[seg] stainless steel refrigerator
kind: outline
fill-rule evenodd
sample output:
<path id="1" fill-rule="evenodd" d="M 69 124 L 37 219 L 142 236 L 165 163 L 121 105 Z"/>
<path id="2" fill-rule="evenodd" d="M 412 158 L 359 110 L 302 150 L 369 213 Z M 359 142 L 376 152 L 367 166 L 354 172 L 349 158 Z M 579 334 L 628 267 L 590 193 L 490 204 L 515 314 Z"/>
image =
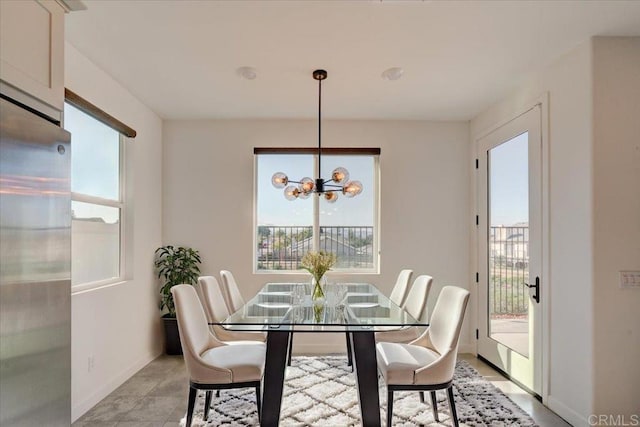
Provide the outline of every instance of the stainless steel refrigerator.
<path id="1" fill-rule="evenodd" d="M 5 99 L 0 99 L 0 426 L 70 426 L 70 398 L 71 380 L 70 323 L 71 222 L 70 205 L 70 134 L 55 124 Z"/>

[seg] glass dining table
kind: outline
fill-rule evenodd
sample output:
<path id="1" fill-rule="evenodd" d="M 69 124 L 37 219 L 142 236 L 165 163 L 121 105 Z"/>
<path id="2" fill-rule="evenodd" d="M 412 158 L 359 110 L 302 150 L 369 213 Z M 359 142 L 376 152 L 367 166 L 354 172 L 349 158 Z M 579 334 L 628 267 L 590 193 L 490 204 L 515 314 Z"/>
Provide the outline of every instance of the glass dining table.
<path id="1" fill-rule="evenodd" d="M 412 326 L 429 326 L 415 319 L 403 309 L 392 302 L 371 283 L 342 283 L 325 285 L 325 299 L 316 302 L 311 299 L 311 287 L 304 283 L 268 283 L 252 299 L 222 322 L 214 323 L 233 331 L 263 331 L 267 333 L 266 351 L 261 418 L 261 426 L 278 426 L 286 367 L 290 341 L 295 333 L 346 333 L 348 353 L 352 353 L 363 426 L 380 426 L 380 410 L 375 339 L 375 332 L 401 329 Z"/>

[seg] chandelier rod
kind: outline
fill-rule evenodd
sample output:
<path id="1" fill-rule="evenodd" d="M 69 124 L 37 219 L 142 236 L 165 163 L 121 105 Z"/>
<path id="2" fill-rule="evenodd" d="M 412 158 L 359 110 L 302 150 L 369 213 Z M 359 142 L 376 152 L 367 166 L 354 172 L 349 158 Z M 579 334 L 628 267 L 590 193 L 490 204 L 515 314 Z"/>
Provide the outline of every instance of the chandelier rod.
<path id="1" fill-rule="evenodd" d="M 300 198 L 306 199 L 310 193 L 316 193 L 324 196 L 328 202 L 332 203 L 336 201 L 339 192 L 349 198 L 356 196 L 362 192 L 362 184 L 358 181 L 349 181 L 349 173 L 345 168 L 341 167 L 336 168 L 331 174 L 330 178 L 325 180 L 320 177 L 322 173 L 321 165 L 322 147 L 321 141 L 322 133 L 322 80 L 327 79 L 327 70 L 318 69 L 313 72 L 313 78 L 318 81 L 318 127 L 317 178 L 314 180 L 308 177 L 304 177 L 299 181 L 290 180 L 284 172 L 276 172 L 272 177 L 272 183 L 275 188 L 285 188 L 285 197 L 289 200 Z M 288 183 L 300 184 L 296 187 L 291 185 L 287 187 Z"/>
<path id="2" fill-rule="evenodd" d="M 322 82 L 322 78 L 317 79 L 319 83 L 318 96 L 318 166 L 317 177 L 321 177 L 322 174 L 321 169 L 321 157 L 322 153 L 321 142 L 321 94 L 322 90 L 321 88 Z"/>

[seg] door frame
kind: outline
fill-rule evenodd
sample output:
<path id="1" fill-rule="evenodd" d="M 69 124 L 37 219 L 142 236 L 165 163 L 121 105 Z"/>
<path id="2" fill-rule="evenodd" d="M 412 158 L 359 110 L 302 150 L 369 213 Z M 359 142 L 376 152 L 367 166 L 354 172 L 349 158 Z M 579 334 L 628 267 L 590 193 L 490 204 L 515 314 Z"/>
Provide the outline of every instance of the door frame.
<path id="1" fill-rule="evenodd" d="M 476 223 L 476 217 L 479 213 L 479 203 L 480 183 L 476 160 L 480 158 L 479 145 L 479 140 L 534 108 L 540 106 L 541 164 L 541 219 L 542 223 L 541 232 L 542 236 L 541 249 L 541 302 L 542 326 L 541 335 L 542 371 L 541 376 L 542 380 L 541 395 L 542 403 L 546 405 L 549 396 L 550 374 L 550 311 L 552 292 L 552 287 L 550 269 L 550 210 L 549 173 L 550 169 L 549 160 L 549 93 L 545 92 L 533 100 L 508 106 L 499 113 L 500 119 L 493 124 L 472 135 L 472 144 L 471 151 L 474 161 L 474 172 L 472 176 L 472 215 L 474 227 L 471 238 L 471 255 L 473 273 L 479 271 L 480 254 L 478 249 L 479 239 L 479 229 Z M 477 273 L 474 278 L 475 286 L 471 287 L 472 301 L 475 311 L 472 322 L 472 328 L 477 331 L 479 326 L 480 304 L 479 285 Z M 478 356 L 478 340 L 473 338 L 474 355 Z"/>

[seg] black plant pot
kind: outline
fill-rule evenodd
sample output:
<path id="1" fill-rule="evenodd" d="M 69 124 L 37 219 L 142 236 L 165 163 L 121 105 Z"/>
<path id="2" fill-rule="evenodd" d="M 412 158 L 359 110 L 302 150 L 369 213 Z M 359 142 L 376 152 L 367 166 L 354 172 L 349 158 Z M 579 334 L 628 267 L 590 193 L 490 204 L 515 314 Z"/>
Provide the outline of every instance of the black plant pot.
<path id="1" fill-rule="evenodd" d="M 162 317 L 164 325 L 165 339 L 165 353 L 168 355 L 181 355 L 183 354 L 181 346 L 177 320 L 175 317 L 168 317 L 166 315 Z"/>

